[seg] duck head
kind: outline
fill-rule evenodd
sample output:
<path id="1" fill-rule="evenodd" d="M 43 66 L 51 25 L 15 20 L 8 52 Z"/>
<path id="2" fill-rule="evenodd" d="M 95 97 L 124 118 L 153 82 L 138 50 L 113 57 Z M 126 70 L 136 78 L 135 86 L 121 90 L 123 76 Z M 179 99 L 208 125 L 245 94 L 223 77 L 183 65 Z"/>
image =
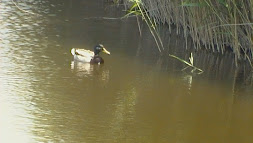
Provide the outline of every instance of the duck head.
<path id="1" fill-rule="evenodd" d="M 104 46 L 101 44 L 99 44 L 95 46 L 94 49 L 94 54 L 97 55 L 101 52 L 105 53 L 109 55 L 110 55 L 110 52 L 106 50 Z"/>

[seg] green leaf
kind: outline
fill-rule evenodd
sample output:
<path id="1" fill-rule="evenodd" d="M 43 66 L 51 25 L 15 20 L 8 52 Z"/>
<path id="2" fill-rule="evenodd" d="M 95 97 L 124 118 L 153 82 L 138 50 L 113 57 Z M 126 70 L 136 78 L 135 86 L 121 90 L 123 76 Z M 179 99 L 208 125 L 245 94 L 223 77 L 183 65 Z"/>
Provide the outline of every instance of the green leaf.
<path id="1" fill-rule="evenodd" d="M 133 9 L 137 8 L 137 3 L 134 3 L 129 10 L 129 11 L 133 11 Z"/>

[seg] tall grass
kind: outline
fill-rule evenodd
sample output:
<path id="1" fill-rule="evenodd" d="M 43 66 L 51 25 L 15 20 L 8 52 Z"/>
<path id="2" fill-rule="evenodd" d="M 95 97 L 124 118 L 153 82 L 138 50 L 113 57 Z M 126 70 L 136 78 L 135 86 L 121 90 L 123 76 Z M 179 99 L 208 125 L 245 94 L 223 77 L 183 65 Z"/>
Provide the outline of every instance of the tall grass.
<path id="1" fill-rule="evenodd" d="M 239 60 L 248 60 L 250 64 L 253 58 L 253 0 L 123 0 L 125 4 L 130 4 L 129 7 L 132 6 L 132 3 L 138 3 L 138 8 L 142 14 L 145 21 L 150 24 L 152 30 L 155 31 L 154 25 L 158 24 L 162 25 L 167 24 L 170 30 L 172 25 L 175 25 L 177 29 L 177 34 L 183 34 L 186 40 L 190 37 L 193 41 L 196 49 L 200 49 L 202 47 L 223 53 L 227 50 L 231 50 L 235 56 L 235 64 Z M 160 41 L 158 37 L 156 41 Z"/>
<path id="2" fill-rule="evenodd" d="M 129 15 L 133 14 L 137 16 L 140 15 L 142 18 L 146 23 L 152 35 L 153 36 L 159 51 L 162 52 L 160 51 L 164 50 L 163 43 L 158 32 L 156 28 L 156 22 L 154 22 L 152 18 L 149 16 L 148 12 L 144 7 L 143 9 L 143 4 L 141 0 L 128 0 L 133 3 L 132 4 L 132 5 L 128 11 L 128 13 L 123 17 L 127 17 Z"/>

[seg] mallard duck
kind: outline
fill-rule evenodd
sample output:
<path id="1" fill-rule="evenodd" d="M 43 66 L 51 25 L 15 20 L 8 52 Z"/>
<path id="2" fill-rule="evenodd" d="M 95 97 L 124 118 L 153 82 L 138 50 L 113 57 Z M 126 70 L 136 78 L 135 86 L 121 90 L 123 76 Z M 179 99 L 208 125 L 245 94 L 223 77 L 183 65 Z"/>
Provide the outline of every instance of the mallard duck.
<path id="1" fill-rule="evenodd" d="M 104 63 L 104 60 L 99 55 L 100 52 L 103 52 L 109 55 L 110 55 L 110 52 L 106 50 L 104 46 L 101 44 L 99 44 L 94 47 L 94 51 L 93 52 L 89 50 L 81 49 L 77 49 L 75 48 L 71 49 L 71 52 L 74 57 L 74 59 L 78 61 L 85 62 L 93 64 L 100 64 Z"/>

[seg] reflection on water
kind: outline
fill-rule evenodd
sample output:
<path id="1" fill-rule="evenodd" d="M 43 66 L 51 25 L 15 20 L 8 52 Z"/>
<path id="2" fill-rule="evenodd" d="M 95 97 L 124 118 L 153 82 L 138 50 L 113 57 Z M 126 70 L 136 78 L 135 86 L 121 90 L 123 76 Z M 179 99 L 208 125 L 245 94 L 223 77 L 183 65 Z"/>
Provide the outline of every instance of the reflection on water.
<path id="1" fill-rule="evenodd" d="M 232 143 L 245 142 L 252 142 L 253 115 L 251 110 L 253 105 L 252 91 L 252 73 L 239 69 L 234 70 L 233 66 L 229 64 L 233 55 L 226 53 L 222 56 L 209 54 L 204 52 L 193 53 L 196 66 L 200 67 L 205 71 L 201 76 L 182 72 L 183 65 L 179 62 L 166 56 L 167 52 L 188 59 L 190 51 L 181 52 L 185 45 L 180 36 L 168 36 L 165 30 L 161 33 L 168 43 L 164 43 L 167 48 L 163 57 L 159 54 L 148 28 L 143 25 L 142 37 L 140 37 L 135 19 L 120 20 L 90 19 L 90 17 L 119 17 L 123 15 L 118 8 L 98 0 L 90 1 L 82 0 L 70 1 L 66 0 L 58 1 L 41 0 L 17 1 L 20 7 L 38 14 L 34 15 L 20 11 L 8 0 L 1 0 L 0 6 L 0 142 L 21 142 L 25 143 L 42 142 L 143 142 L 211 142 L 228 142 Z M 111 52 L 112 56 L 103 56 L 106 62 L 102 65 L 95 65 L 74 61 L 69 51 L 74 47 L 87 49 L 100 42 L 106 45 Z"/>
<path id="2" fill-rule="evenodd" d="M 109 79 L 109 69 L 105 69 L 104 65 L 95 65 L 88 63 L 81 62 L 77 61 L 72 61 L 71 64 L 71 68 L 74 74 L 75 72 L 76 76 L 81 77 L 79 78 L 86 77 L 91 77 L 92 79 L 92 76 L 98 75 L 100 76 L 100 80 L 108 81 Z"/>
<path id="3" fill-rule="evenodd" d="M 92 74 L 94 66 L 94 65 L 89 64 L 91 63 L 85 63 L 76 61 L 72 61 L 71 64 L 71 68 L 73 71 L 74 72 L 75 72 L 77 76 L 82 77 L 86 77 Z"/>

